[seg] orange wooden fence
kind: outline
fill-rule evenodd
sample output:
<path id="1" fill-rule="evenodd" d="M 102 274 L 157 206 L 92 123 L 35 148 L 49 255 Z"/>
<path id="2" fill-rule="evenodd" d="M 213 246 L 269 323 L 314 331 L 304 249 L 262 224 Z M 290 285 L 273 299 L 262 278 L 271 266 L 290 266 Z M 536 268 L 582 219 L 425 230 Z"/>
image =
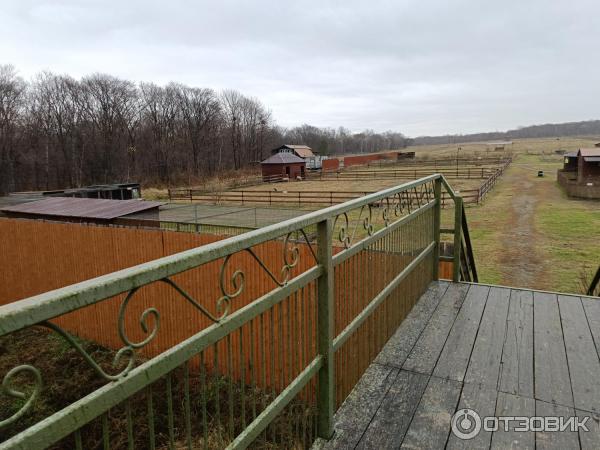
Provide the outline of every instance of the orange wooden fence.
<path id="1" fill-rule="evenodd" d="M 133 229 L 0 218 L 0 305 L 216 241 L 223 237 L 163 230 Z M 279 369 L 265 372 L 265 385 L 273 387 L 284 386 L 303 366 L 289 363 L 290 355 L 302 353 L 307 362 L 316 355 L 316 286 L 313 282 L 278 305 L 275 312 L 230 337 L 230 342 L 220 341 L 217 365 L 237 378 L 249 372 L 244 366 L 249 357 L 240 357 L 240 346 L 255 349 L 253 367 L 260 367 L 262 355 L 275 355 Z M 142 351 L 146 357 L 157 355 L 212 324 L 210 320 L 194 308 L 172 288 L 162 283 L 155 283 L 140 289 L 133 297 L 126 312 L 125 328 L 130 341 L 139 342 L 147 336 L 141 328 L 139 321 L 144 310 L 154 306 L 161 314 L 159 333 Z M 394 267 L 400 270 L 408 263 L 408 258 L 395 251 L 386 252 L 367 249 L 352 257 L 336 270 L 336 332 L 340 332 L 389 281 Z M 369 320 L 357 335 L 347 342 L 336 361 L 342 370 L 340 359 L 364 345 L 365 352 L 356 365 L 366 367 L 393 330 L 391 326 L 398 323 L 408 312 L 425 287 L 426 278 L 415 273 L 415 282 L 411 281 L 390 298 L 390 302 L 407 302 L 401 309 L 385 304 L 377 313 L 380 320 Z M 95 341 L 107 347 L 117 349 L 124 345 L 118 334 L 119 309 L 125 295 L 123 294 L 55 319 L 56 323 L 79 337 Z M 248 253 L 242 252 L 232 256 L 227 266 L 225 282 L 228 291 L 235 291 L 230 282 L 234 271 L 241 270 L 245 273 L 245 291 L 231 302 L 231 310 L 235 311 L 275 288 L 275 284 Z M 222 294 L 219 284 L 223 258 L 171 277 L 179 286 L 216 315 L 216 301 Z M 279 275 L 283 262 L 283 241 L 276 240 L 253 247 L 254 251 L 274 274 Z M 300 244 L 298 265 L 293 269 L 292 278 L 314 265 L 315 261 L 307 244 Z M 357 370 L 354 375 L 339 371 L 338 402 L 343 400 L 362 372 Z M 381 333 L 382 324 L 388 323 L 392 309 L 401 315 Z M 214 354 L 210 349 L 203 360 L 211 368 Z M 372 277 L 365 274 L 365 266 L 383 268 L 374 271 Z M 442 274 L 451 273 L 451 269 L 442 268 Z M 387 267 L 388 276 L 380 276 Z M 272 329 L 279 330 L 278 335 L 272 335 Z M 372 341 L 378 335 L 376 346 Z M 154 325 L 150 318 L 149 329 Z"/>

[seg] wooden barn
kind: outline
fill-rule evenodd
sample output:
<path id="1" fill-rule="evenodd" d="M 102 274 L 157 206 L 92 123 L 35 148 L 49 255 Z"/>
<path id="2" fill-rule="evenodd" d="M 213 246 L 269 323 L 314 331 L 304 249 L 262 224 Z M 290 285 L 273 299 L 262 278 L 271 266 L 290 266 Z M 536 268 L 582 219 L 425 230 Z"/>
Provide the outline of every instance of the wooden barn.
<path id="1" fill-rule="evenodd" d="M 267 181 L 271 181 L 283 178 L 292 179 L 300 177 L 301 178 L 305 178 L 306 164 L 305 160 L 292 153 L 286 152 L 278 153 L 261 162 L 263 180 Z"/>

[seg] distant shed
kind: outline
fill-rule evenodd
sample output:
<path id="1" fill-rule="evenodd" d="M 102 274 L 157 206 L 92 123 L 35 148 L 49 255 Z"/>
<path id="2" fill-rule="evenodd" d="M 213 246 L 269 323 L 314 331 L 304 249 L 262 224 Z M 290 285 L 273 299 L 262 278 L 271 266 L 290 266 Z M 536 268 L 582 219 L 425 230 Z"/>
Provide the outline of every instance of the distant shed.
<path id="1" fill-rule="evenodd" d="M 53 197 L 1 208 L 0 211 L 9 217 L 18 218 L 26 218 L 70 222 L 107 224 L 116 223 L 118 219 L 129 214 L 138 213 L 142 211 L 155 211 L 158 220 L 158 208 L 164 203 L 160 202 L 137 200 L 119 200 L 97 199 L 70 197 Z"/>
<path id="2" fill-rule="evenodd" d="M 277 153 L 265 160 L 261 162 L 262 174 L 264 180 L 269 181 L 277 177 L 292 179 L 298 177 L 305 178 L 306 163 L 303 159 L 291 153 L 284 152 L 282 153 Z"/>
<path id="3" fill-rule="evenodd" d="M 600 148 L 583 148 L 578 150 L 578 183 L 591 183 L 600 184 Z"/>
<path id="4" fill-rule="evenodd" d="M 512 147 L 513 143 L 512 141 L 494 141 L 486 143 L 486 146 L 488 150 L 491 148 L 495 151 L 503 151 L 507 150 Z"/>
<path id="5" fill-rule="evenodd" d="M 112 184 L 93 185 L 77 188 L 66 189 L 60 190 L 42 191 L 14 192 L 9 196 L 24 198 L 64 197 L 94 198 L 99 199 L 128 200 L 141 198 L 141 188 L 139 183 L 116 183 Z"/>

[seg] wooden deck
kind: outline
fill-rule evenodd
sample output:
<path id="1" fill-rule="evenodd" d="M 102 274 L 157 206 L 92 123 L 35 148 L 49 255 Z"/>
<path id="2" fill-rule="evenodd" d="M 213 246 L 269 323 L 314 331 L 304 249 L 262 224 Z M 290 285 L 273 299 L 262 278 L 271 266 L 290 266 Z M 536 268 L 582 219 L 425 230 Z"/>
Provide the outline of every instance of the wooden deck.
<path id="1" fill-rule="evenodd" d="M 439 282 L 432 284 L 362 378 L 336 415 L 336 432 L 331 442 L 315 444 L 326 449 L 380 449 L 395 448 L 418 449 L 600 449 L 600 299 L 471 284 Z M 589 416 L 587 423 L 590 432 L 516 432 L 512 422 L 509 431 L 481 432 L 472 440 L 460 440 L 451 431 L 451 419 L 457 409 L 471 408 L 483 416 Z"/>

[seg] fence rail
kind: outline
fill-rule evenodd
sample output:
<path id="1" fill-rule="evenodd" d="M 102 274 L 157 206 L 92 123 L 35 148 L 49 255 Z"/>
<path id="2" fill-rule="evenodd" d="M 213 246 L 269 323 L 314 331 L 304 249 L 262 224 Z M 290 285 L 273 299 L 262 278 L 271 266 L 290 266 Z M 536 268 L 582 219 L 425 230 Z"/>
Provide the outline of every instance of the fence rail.
<path id="1" fill-rule="evenodd" d="M 248 204 L 289 205 L 307 206 L 322 205 L 332 205 L 341 203 L 375 193 L 364 191 L 348 191 L 298 190 L 278 188 L 266 190 L 232 190 L 207 194 L 206 192 L 190 189 L 169 190 L 170 200 L 184 199 L 192 201 L 215 204 L 226 203 L 231 203 L 244 205 Z M 478 189 L 463 189 L 460 193 L 465 204 L 479 204 L 487 195 L 496 184 L 510 163 L 510 160 L 505 160 L 503 165 L 498 168 L 490 169 L 477 169 L 477 174 L 487 178 Z M 327 179 L 331 176 L 336 179 L 343 179 L 346 175 L 351 179 L 361 179 L 361 174 L 367 173 L 369 179 L 383 173 L 383 178 L 387 178 L 386 171 L 372 171 L 368 172 L 354 171 L 337 173 L 313 175 L 319 179 Z M 390 178 L 405 178 L 411 176 L 430 175 L 431 170 L 425 169 L 406 170 L 395 170 L 389 173 L 395 174 Z M 450 169 L 448 173 L 469 179 L 475 179 L 475 171 Z M 452 197 L 445 191 L 442 196 L 442 208 L 448 204 Z"/>
<path id="2" fill-rule="evenodd" d="M 599 296 L 600 298 L 600 265 L 591 281 L 586 294 L 590 296 Z"/>
<path id="3" fill-rule="evenodd" d="M 465 158 L 459 158 L 431 159 L 401 159 L 399 160 L 385 159 L 373 161 L 368 163 L 368 166 L 412 166 L 416 165 L 423 166 L 433 166 L 434 168 L 448 166 L 456 166 L 457 164 L 464 167 L 469 165 L 477 167 L 483 165 L 504 165 L 508 161 L 512 161 L 512 157 L 506 157 L 502 158 L 483 158 L 479 159 Z"/>
<path id="4" fill-rule="evenodd" d="M 251 444 L 308 449 L 316 437 L 331 438 L 333 413 L 433 279 L 438 279 L 442 188 L 455 203 L 454 249 L 454 279 L 459 280 L 463 237 L 462 204 L 442 175 L 436 174 L 263 228 L 160 258 L 82 282 L 0 306 L 0 337 L 33 326 L 44 326 L 73 346 L 107 384 L 33 425 L 19 428 L 20 419 L 33 412 L 41 395 L 43 375 L 31 364 L 18 365 L 3 377 L 4 395 L 20 400 L 10 418 L 0 417 L 1 448 L 38 449 L 56 444 L 77 448 L 110 448 L 119 431 L 127 447 L 209 447 L 244 448 Z M 100 306 L 108 301 L 119 304 L 115 322 L 122 345 L 116 354 L 114 371 L 106 372 L 57 321 L 63 315 Z M 184 309 L 209 321 L 210 325 L 139 365 L 135 358 L 162 332 L 166 317 Z M 209 265 L 219 268 L 214 280 L 220 294 L 211 300 L 194 298 L 191 288 L 182 284 L 182 275 L 192 270 L 206 271 Z M 164 310 L 144 300 L 147 286 L 158 289 L 170 300 Z M 265 261 L 261 247 L 272 244 L 282 251 L 277 263 Z M 14 383 L 17 376 L 30 377 L 29 389 Z M 109 421 L 121 410 L 121 422 Z M 138 415 L 140 401 L 146 412 Z M 251 270 L 263 277 L 249 276 Z M 61 380 L 43 380 L 47 384 Z"/>

